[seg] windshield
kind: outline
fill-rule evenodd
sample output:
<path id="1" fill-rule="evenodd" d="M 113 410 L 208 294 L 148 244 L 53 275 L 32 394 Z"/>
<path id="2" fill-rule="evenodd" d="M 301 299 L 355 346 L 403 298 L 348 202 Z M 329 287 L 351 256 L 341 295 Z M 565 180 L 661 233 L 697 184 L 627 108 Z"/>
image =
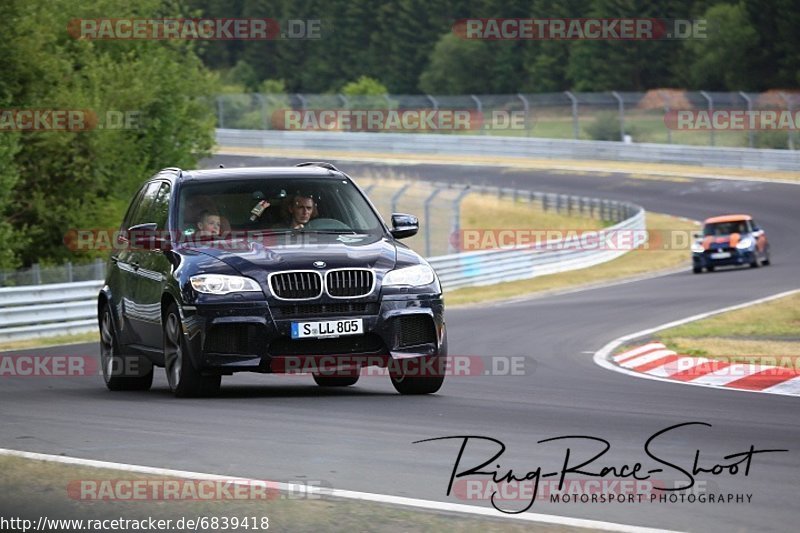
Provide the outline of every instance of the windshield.
<path id="1" fill-rule="evenodd" d="M 384 228 L 379 217 L 349 179 L 315 178 L 274 178 L 254 179 L 186 183 L 182 185 L 177 216 L 179 230 L 182 234 L 203 238 L 226 238 L 230 235 L 277 233 L 304 232 L 339 234 L 384 234 Z"/>
<path id="2" fill-rule="evenodd" d="M 745 233 L 749 231 L 747 221 L 741 221 L 725 222 L 706 224 L 703 231 L 703 236 L 722 236 L 729 235 L 733 233 Z"/>

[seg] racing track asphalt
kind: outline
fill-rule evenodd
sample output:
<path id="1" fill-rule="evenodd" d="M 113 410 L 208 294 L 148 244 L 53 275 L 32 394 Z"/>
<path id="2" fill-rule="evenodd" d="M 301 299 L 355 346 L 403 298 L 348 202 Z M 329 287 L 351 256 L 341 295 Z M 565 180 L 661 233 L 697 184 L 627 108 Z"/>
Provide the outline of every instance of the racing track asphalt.
<path id="1" fill-rule="evenodd" d="M 706 179 L 683 181 L 633 179 L 621 174 L 601 176 L 447 165 L 402 165 L 402 174 L 414 178 L 482 183 L 634 201 L 650 210 L 697 218 L 720 212 L 752 213 L 768 231 L 773 247 L 773 266 L 694 275 L 687 271 L 648 280 L 510 303 L 449 309 L 447 319 L 452 355 L 525 356 L 525 375 L 449 377 L 439 394 L 427 397 L 400 397 L 385 378 L 365 378 L 353 389 L 328 391 L 317 388 L 309 377 L 239 375 L 224 379 L 221 397 L 208 400 L 175 400 L 169 395 L 162 370 L 157 372 L 153 390 L 148 393 L 108 393 L 99 378 L 4 378 L 0 392 L 0 447 L 94 459 L 264 479 L 322 481 L 343 489 L 487 506 L 487 501 L 465 501 L 444 495 L 460 443 L 447 441 L 412 444 L 416 440 L 455 435 L 480 435 L 502 440 L 508 447 L 500 462 L 520 475 L 542 465 L 544 471 L 559 470 L 567 448 L 588 459 L 598 444 L 575 440 L 567 444 L 536 444 L 537 440 L 564 435 L 596 436 L 609 440 L 612 449 L 591 467 L 643 463 L 646 469 L 657 466 L 642 450 L 649 435 L 667 427 L 689 421 L 706 422 L 713 427 L 684 427 L 665 436 L 653 450 L 664 459 L 690 470 L 697 449 L 701 450 L 701 466 L 731 462 L 721 458 L 750 448 L 789 449 L 788 453 L 755 455 L 748 475 L 697 476 L 714 492 L 752 494 L 752 503 L 704 504 L 641 503 L 553 504 L 537 500 L 530 511 L 645 526 L 698 531 L 795 530 L 799 500 L 796 481 L 800 472 L 800 420 L 798 398 L 702 388 L 631 378 L 595 366 L 591 353 L 618 336 L 687 316 L 799 287 L 800 254 L 796 234 L 800 186 Z M 205 164 L 235 166 L 290 162 L 256 157 L 219 156 Z M 98 354 L 98 346 L 89 344 L 34 350 L 41 354 Z M 492 448 L 477 445 L 464 455 L 463 466 L 489 457 Z M 388 165 L 339 162 L 341 168 L 357 178 L 362 170 Z M 686 479 L 667 467 L 659 479 L 674 481 Z M 508 507 L 519 509 L 527 504 L 520 501 Z"/>

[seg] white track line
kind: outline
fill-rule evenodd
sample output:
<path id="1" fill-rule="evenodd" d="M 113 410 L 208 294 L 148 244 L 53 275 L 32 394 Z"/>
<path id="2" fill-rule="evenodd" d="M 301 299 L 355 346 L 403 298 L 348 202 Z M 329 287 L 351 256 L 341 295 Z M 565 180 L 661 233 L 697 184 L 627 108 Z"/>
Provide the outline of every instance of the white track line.
<path id="1" fill-rule="evenodd" d="M 535 513 L 524 513 L 517 515 L 505 515 L 493 509 L 467 505 L 361 492 L 320 487 L 318 492 L 330 497 L 404 506 L 436 511 L 455 512 L 493 518 L 507 519 L 525 522 L 542 523 L 570 527 L 636 533 L 670 532 L 668 530 L 649 528 L 616 523 Z M 0 456 L 8 456 L 80 466 L 188 479 L 210 480 L 251 485 L 252 483 L 266 481 L 252 479 L 136 465 L 60 456 L 0 448 Z M 288 483 L 274 482 L 273 486 L 282 491 L 291 491 Z"/>
<path id="2" fill-rule="evenodd" d="M 641 378 L 677 384 L 682 384 L 734 391 L 738 391 L 763 394 L 772 394 L 796 396 L 796 393 L 792 394 L 798 386 L 797 381 L 791 386 L 781 387 L 775 386 L 762 390 L 754 390 L 725 387 L 693 381 L 680 381 L 626 369 L 613 362 L 613 351 L 624 343 L 667 329 L 713 316 L 718 314 L 741 309 L 800 293 L 800 289 L 794 289 L 766 297 L 716 310 L 698 314 L 633 333 L 620 337 L 609 342 L 594 354 L 593 361 L 598 365 L 609 370 Z M 798 378 L 793 378 L 793 382 Z"/>

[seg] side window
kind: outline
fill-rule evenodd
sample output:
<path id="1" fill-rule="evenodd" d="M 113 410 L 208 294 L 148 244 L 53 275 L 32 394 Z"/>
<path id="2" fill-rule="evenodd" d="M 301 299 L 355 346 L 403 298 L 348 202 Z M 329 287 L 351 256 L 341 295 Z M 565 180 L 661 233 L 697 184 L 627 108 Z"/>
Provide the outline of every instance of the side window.
<path id="1" fill-rule="evenodd" d="M 124 231 L 132 225 L 131 222 L 133 219 L 134 215 L 138 208 L 142 195 L 143 197 L 145 187 L 143 186 L 136 194 L 130 204 L 127 210 L 120 229 L 122 231 Z"/>
<path id="2" fill-rule="evenodd" d="M 140 224 L 154 222 L 154 220 L 150 220 L 151 216 L 151 207 L 152 209 L 156 197 L 162 184 L 160 181 L 156 181 L 149 184 L 140 199 L 139 203 L 130 219 L 127 223 L 129 227 Z"/>
<path id="3" fill-rule="evenodd" d="M 167 224 L 169 212 L 170 184 L 165 182 L 162 182 L 154 201 L 152 211 L 149 222 L 154 222 L 158 225 L 158 229 L 165 229 Z"/>

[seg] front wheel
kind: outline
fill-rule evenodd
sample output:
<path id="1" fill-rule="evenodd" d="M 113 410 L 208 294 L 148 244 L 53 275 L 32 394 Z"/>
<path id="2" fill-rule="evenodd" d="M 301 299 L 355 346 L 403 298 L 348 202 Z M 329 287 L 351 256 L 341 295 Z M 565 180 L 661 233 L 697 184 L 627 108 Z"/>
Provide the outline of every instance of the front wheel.
<path id="1" fill-rule="evenodd" d="M 702 273 L 702 267 L 695 266 L 694 268 L 693 266 L 693 272 L 694 274 L 698 274 Z"/>
<path id="2" fill-rule="evenodd" d="M 152 363 L 141 356 L 123 356 L 118 345 L 117 336 L 110 310 L 108 305 L 104 305 L 100 318 L 100 362 L 104 381 L 108 389 L 114 391 L 145 391 L 151 388 L 153 377 L 153 368 Z"/>
<path id="3" fill-rule="evenodd" d="M 177 306 L 173 303 L 169 307 L 165 317 L 164 326 L 163 344 L 165 368 L 170 389 L 176 397 L 195 397 L 212 396 L 219 392 L 221 381 L 221 375 L 203 375 L 194 367 L 184 341 L 182 325 Z"/>

